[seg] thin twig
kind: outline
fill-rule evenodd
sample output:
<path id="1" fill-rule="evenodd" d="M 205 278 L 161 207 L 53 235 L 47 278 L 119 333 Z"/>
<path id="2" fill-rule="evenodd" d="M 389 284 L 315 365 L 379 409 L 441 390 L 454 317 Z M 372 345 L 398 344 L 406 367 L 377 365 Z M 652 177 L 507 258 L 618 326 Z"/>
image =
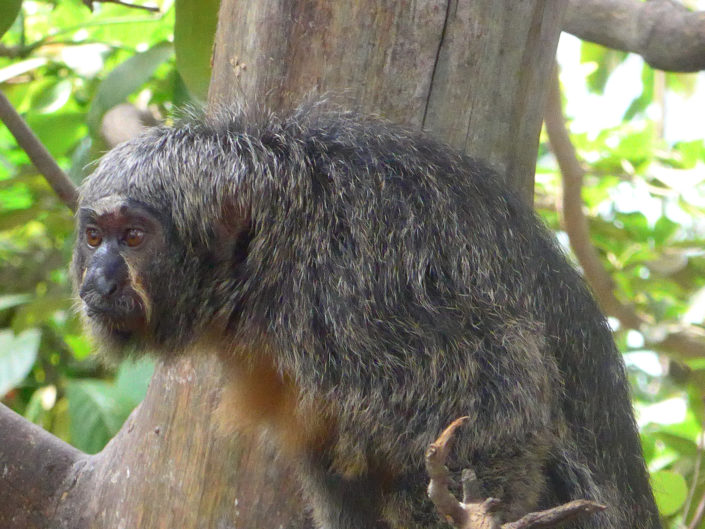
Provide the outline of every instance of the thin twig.
<path id="1" fill-rule="evenodd" d="M 82 0 L 84 5 L 86 5 L 93 12 L 93 2 L 106 3 L 112 3 L 126 7 L 130 8 L 141 9 L 153 12 L 159 12 L 159 8 L 160 7 L 156 6 L 133 4 L 119 0 Z"/>
<path id="2" fill-rule="evenodd" d="M 703 445 L 705 442 L 705 420 L 701 420 L 700 423 L 701 427 L 701 431 L 698 437 L 696 450 L 697 450 L 693 474 L 691 486 L 683 510 L 683 518 L 686 519 L 688 513 L 693 499 L 699 478 L 700 469 L 703 455 Z"/>
<path id="3" fill-rule="evenodd" d="M 0 90 L 0 119 L 7 127 L 16 139 L 18 144 L 27 154 L 38 170 L 44 177 L 62 201 L 75 212 L 77 202 L 77 191 L 75 186 L 58 165 L 55 160 L 13 107 L 4 94 Z"/>
<path id="4" fill-rule="evenodd" d="M 705 493 L 704 493 L 699 503 L 693 518 L 688 526 L 688 529 L 697 529 L 701 522 L 705 516 Z"/>
<path id="5" fill-rule="evenodd" d="M 72 40 L 52 40 L 49 38 L 43 38 L 30 44 L 11 46 L 4 46 L 0 43 L 0 57 L 15 58 L 21 57 L 22 58 L 29 56 L 32 52 L 45 46 L 82 46 L 88 44 L 93 44 L 97 43 L 104 44 L 103 42 L 91 40 L 74 41 Z"/>

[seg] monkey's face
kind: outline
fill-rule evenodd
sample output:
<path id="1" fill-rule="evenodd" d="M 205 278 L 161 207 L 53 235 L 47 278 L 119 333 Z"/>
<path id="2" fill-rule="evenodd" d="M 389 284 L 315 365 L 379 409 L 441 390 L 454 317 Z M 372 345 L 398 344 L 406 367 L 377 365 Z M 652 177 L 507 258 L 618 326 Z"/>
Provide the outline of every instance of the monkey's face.
<path id="1" fill-rule="evenodd" d="M 153 302 L 149 286 L 154 274 L 155 265 L 165 248 L 165 236 L 161 221 L 145 207 L 121 197 L 111 196 L 100 199 L 93 204 L 81 206 L 78 213 L 78 232 L 72 267 L 83 318 L 102 345 L 112 349 L 119 349 L 149 341 Z"/>

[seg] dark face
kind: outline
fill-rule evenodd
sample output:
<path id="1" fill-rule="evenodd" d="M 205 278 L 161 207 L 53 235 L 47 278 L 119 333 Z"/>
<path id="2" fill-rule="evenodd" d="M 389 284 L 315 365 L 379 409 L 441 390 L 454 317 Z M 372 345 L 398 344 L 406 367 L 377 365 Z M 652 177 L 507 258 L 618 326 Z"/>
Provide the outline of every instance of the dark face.
<path id="1" fill-rule="evenodd" d="M 90 205 L 81 207 L 78 213 L 78 232 L 72 267 L 82 315 L 93 333 L 102 345 L 114 349 L 149 341 L 152 307 L 152 298 L 149 288 L 153 266 L 165 249 L 165 235 L 160 221 L 145 208 L 121 197 L 112 196 L 101 199 Z"/>

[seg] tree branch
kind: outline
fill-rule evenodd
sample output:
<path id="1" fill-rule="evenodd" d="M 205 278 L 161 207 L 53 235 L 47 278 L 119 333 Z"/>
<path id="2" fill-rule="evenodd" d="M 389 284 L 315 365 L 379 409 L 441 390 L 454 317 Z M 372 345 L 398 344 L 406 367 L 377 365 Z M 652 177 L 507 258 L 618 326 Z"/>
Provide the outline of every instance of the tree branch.
<path id="1" fill-rule="evenodd" d="M 649 327 L 651 322 L 644 316 L 640 315 L 630 306 L 619 301 L 615 294 L 615 284 L 602 264 L 596 250 L 590 241 L 588 222 L 583 209 L 581 190 L 585 172 L 580 163 L 566 127 L 562 109 L 558 69 L 556 65 L 545 111 L 545 122 L 550 144 L 559 166 L 563 181 L 562 217 L 565 230 L 569 238 L 571 248 L 583 270 L 584 277 L 591 287 L 600 305 L 605 313 L 618 319 L 624 327 L 642 331 L 650 348 L 681 357 L 705 357 L 705 332 L 692 326 L 674 329 L 663 338 L 656 339 L 650 338 Z"/>
<path id="2" fill-rule="evenodd" d="M 4 506 L 0 511 L 0 527 L 10 528 L 50 527 L 60 498 L 68 485 L 65 481 L 73 466 L 86 455 L 18 415 L 0 403 L 0 505 Z"/>
<path id="3" fill-rule="evenodd" d="M 585 40 L 611 48 L 636 53 L 642 56 L 647 63 L 654 68 L 668 71 L 693 72 L 705 69 L 705 11 L 692 12 L 680 3 L 673 0 L 653 0 L 645 2 L 638 0 L 570 0 L 563 24 L 563 30 Z"/>
<path id="4" fill-rule="evenodd" d="M 104 43 L 97 40 L 83 40 L 79 41 L 67 40 L 52 40 L 53 36 L 47 36 L 29 44 L 21 45 L 7 46 L 0 44 L 0 57 L 15 58 L 24 58 L 28 56 L 33 52 L 45 46 L 82 46 L 95 43 L 104 44 Z"/>
<path id="5" fill-rule="evenodd" d="M 61 169 L 51 155 L 21 117 L 15 110 L 4 94 L 0 90 L 0 119 L 7 127 L 16 139 L 18 144 L 27 154 L 38 170 L 44 177 L 63 202 L 74 211 L 77 205 L 77 192 L 76 188 L 69 178 Z"/>

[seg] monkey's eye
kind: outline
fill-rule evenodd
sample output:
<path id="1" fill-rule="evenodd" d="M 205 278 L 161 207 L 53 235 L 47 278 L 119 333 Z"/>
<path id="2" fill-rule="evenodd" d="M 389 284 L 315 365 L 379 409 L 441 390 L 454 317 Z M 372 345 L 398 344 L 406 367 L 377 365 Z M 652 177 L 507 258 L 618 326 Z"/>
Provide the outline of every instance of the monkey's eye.
<path id="1" fill-rule="evenodd" d="M 124 240 L 128 247 L 134 247 L 138 246 L 143 242 L 144 236 L 144 231 L 140 229 L 136 228 L 131 228 L 125 231 Z"/>
<path id="2" fill-rule="evenodd" d="M 90 227 L 85 230 L 86 241 L 89 246 L 94 248 L 100 245 L 102 241 L 102 236 L 99 230 L 92 227 Z"/>

